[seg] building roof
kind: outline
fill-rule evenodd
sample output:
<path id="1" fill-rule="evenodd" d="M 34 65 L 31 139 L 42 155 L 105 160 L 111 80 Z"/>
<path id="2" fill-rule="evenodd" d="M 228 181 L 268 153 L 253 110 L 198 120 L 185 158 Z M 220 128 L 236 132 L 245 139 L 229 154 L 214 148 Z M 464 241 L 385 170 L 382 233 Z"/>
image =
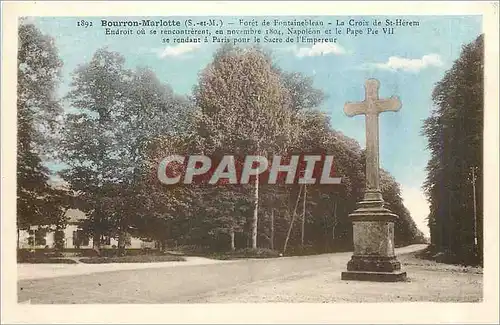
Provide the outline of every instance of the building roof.
<path id="1" fill-rule="evenodd" d="M 82 211 L 77 209 L 68 209 L 66 212 L 65 216 L 68 218 L 68 222 L 71 223 L 75 223 L 80 221 L 86 218 L 86 214 Z"/>

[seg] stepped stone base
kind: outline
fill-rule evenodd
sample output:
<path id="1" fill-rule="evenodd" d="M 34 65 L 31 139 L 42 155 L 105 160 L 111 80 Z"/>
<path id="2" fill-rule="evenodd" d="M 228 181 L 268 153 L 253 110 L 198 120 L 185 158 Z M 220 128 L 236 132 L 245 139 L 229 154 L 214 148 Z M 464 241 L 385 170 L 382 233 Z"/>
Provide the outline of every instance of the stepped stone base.
<path id="1" fill-rule="evenodd" d="M 366 192 L 364 201 L 359 202 L 356 210 L 349 215 L 353 222 L 353 239 L 354 253 L 347 265 L 347 271 L 341 273 L 341 280 L 348 280 L 371 281 L 388 282 L 406 281 L 406 272 L 401 271 L 401 263 L 396 259 L 394 248 L 394 222 L 398 217 L 389 210 L 384 207 L 384 202 L 379 192 Z"/>
<path id="2" fill-rule="evenodd" d="M 370 281 L 377 282 L 397 282 L 406 281 L 407 276 L 406 272 L 399 271 L 389 272 L 379 272 L 357 271 L 345 271 L 347 272 L 342 272 L 341 277 L 342 280 Z"/>
<path id="3" fill-rule="evenodd" d="M 379 272 L 392 272 L 401 270 L 401 265 L 395 256 L 359 256 L 353 255 L 347 265 L 347 271 L 356 271 Z"/>

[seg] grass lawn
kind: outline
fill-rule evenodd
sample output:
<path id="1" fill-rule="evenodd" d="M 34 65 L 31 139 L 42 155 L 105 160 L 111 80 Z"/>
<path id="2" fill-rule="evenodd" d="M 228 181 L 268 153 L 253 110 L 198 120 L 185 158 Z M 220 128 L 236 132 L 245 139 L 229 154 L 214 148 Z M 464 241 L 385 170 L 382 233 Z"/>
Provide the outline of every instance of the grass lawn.
<path id="1" fill-rule="evenodd" d="M 110 257 L 98 257 L 86 258 L 80 259 L 80 262 L 88 264 L 93 264 L 116 263 L 145 263 L 158 262 L 181 261 L 185 261 L 185 258 L 180 256 L 162 255 L 138 255 L 134 256 Z"/>

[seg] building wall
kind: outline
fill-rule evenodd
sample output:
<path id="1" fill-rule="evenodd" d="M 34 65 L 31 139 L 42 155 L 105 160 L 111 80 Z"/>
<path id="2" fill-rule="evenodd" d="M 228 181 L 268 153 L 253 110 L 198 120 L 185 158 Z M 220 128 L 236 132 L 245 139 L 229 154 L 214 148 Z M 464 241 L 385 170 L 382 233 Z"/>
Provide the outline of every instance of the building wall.
<path id="1" fill-rule="evenodd" d="M 19 247 L 22 248 L 28 248 L 33 247 L 29 245 L 28 239 L 30 236 L 27 230 L 20 230 L 19 233 Z"/>
<path id="2" fill-rule="evenodd" d="M 143 241 L 141 239 L 132 237 L 130 240 L 130 248 L 144 248 L 142 247 Z"/>
<path id="3" fill-rule="evenodd" d="M 65 239 L 65 243 L 64 247 L 67 248 L 76 248 L 76 245 L 74 235 L 75 232 L 78 231 L 78 226 L 73 224 L 68 224 L 66 228 L 64 230 Z M 92 248 L 93 246 L 93 239 L 89 237 L 89 241 L 88 245 L 80 245 L 80 248 Z"/>
<path id="4" fill-rule="evenodd" d="M 55 229 L 51 229 L 53 230 L 48 231 L 45 237 L 46 242 L 45 245 L 38 245 L 34 246 L 29 244 L 29 237 L 34 235 L 30 235 L 28 231 L 22 229 L 19 233 L 19 246 L 26 249 L 33 248 L 43 248 L 47 245 L 50 249 L 54 247 L 54 237 Z M 64 231 L 64 238 L 65 242 L 64 247 L 68 249 L 76 248 L 75 243 L 74 233 L 78 230 L 78 226 L 74 224 L 68 224 Z M 130 243 L 126 248 L 133 248 L 137 249 L 146 248 L 155 248 L 154 242 L 147 242 L 135 237 L 130 237 Z M 113 248 L 113 246 L 118 247 L 118 240 L 114 238 L 109 238 L 109 245 L 104 244 L 100 246 L 103 248 Z M 80 248 L 84 249 L 93 247 L 93 239 L 89 238 L 88 245 L 80 245 Z M 30 229 L 35 232 L 38 231 L 38 226 L 35 226 Z"/>

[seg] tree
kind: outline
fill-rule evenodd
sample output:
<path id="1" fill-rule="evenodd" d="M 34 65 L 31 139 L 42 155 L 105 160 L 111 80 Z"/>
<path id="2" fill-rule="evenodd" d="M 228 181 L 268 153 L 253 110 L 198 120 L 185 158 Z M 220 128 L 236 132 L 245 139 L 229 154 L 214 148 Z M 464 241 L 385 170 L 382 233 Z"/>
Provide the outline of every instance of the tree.
<path id="1" fill-rule="evenodd" d="M 114 199 L 110 207 L 115 213 L 113 220 L 116 226 L 120 250 L 124 250 L 124 243 L 122 239 L 134 224 L 136 216 L 143 215 L 144 201 L 137 198 L 144 198 L 148 195 L 149 189 L 145 188 L 141 179 L 141 174 L 146 166 L 147 158 L 147 149 L 158 137 L 181 135 L 185 133 L 189 127 L 188 122 L 188 117 L 192 110 L 191 105 L 186 98 L 176 95 L 168 85 L 161 83 L 153 71 L 148 68 L 140 67 L 133 72 L 127 88 L 126 99 L 126 109 L 122 112 L 120 117 L 122 122 L 116 131 L 118 141 L 121 152 L 120 169 L 124 171 L 121 182 L 116 188 L 119 193 L 119 200 Z"/>
<path id="2" fill-rule="evenodd" d="M 83 226 L 93 237 L 94 248 L 99 250 L 102 236 L 110 233 L 113 228 L 113 220 L 109 204 L 113 205 L 113 197 L 118 198 L 120 194 L 116 185 L 122 182 L 127 171 L 120 168 L 123 150 L 118 136 L 122 117 L 126 108 L 127 99 L 126 94 L 130 72 L 124 68 L 124 58 L 116 52 L 111 52 L 106 49 L 100 49 L 95 53 L 90 62 L 79 66 L 73 74 L 72 88 L 66 96 L 74 110 L 67 113 L 62 155 L 69 167 L 63 174 L 64 179 L 70 183 L 71 189 L 79 195 L 80 208 L 90 216 Z"/>
<path id="3" fill-rule="evenodd" d="M 17 229 L 27 229 L 32 225 L 49 225 L 52 221 L 52 216 L 56 213 L 60 206 L 49 204 L 54 194 L 48 183 L 50 172 L 41 159 L 48 156 L 43 154 L 53 150 L 47 150 L 53 143 L 53 134 L 57 133 L 58 123 L 62 110 L 56 97 L 56 89 L 62 64 L 52 38 L 41 33 L 34 25 L 22 23 L 19 26 L 18 68 L 17 109 L 18 114 L 17 149 Z"/>
<path id="4" fill-rule="evenodd" d="M 199 213 L 198 202 L 204 200 L 195 186 L 181 184 L 169 185 L 162 184 L 158 179 L 158 170 L 160 161 L 170 155 L 187 155 L 195 151 L 195 140 L 185 133 L 177 135 L 173 134 L 159 135 L 153 138 L 146 148 L 140 176 L 137 185 L 138 196 L 134 199 L 140 202 L 141 209 L 136 211 L 136 219 L 134 223 L 137 234 L 141 237 L 157 240 L 164 250 L 168 239 L 183 240 L 192 227 L 187 226 Z M 180 173 L 182 166 L 175 165 L 174 171 Z"/>
<path id="5" fill-rule="evenodd" d="M 321 90 L 314 87 L 313 82 L 313 78 L 297 72 L 286 72 L 277 67 L 274 67 L 279 74 L 284 87 L 287 89 L 290 97 L 290 108 L 296 111 L 300 111 L 317 109 L 323 102 L 326 98 L 326 96 Z"/>
<path id="6" fill-rule="evenodd" d="M 143 173 L 148 167 L 148 149 L 159 137 L 170 135 L 175 136 L 185 133 L 189 127 L 187 117 L 191 111 L 191 106 L 187 99 L 174 94 L 170 87 L 160 82 L 156 75 L 149 68 L 141 67 L 133 71 L 124 68 L 125 60 L 119 53 L 109 51 L 105 48 L 97 51 L 89 63 L 79 66 L 74 73 L 73 89 L 66 95 L 74 110 L 67 117 L 67 125 L 64 144 L 64 155 L 70 167 L 64 174 L 79 196 L 81 209 L 87 212 L 90 217 L 83 223 L 83 228 L 94 237 L 94 247 L 98 249 L 102 235 L 112 236 L 118 239 L 119 252 L 124 253 L 128 232 L 136 232 L 152 222 L 157 226 L 160 219 L 145 221 L 144 210 L 156 214 L 146 207 L 150 204 L 149 193 Z M 151 236 L 152 232 L 147 232 L 143 237 Z"/>
<path id="7" fill-rule="evenodd" d="M 435 88 L 432 95 L 435 107 L 429 118 L 425 120 L 422 130 L 428 139 L 428 147 L 431 152 L 431 158 L 427 166 L 428 174 L 424 186 L 430 205 L 429 225 L 432 245 L 436 252 L 443 252 L 452 262 L 473 263 L 482 258 L 482 184 L 483 180 L 481 170 L 483 162 L 483 98 L 484 42 L 482 34 L 473 42 L 464 46 L 461 55 Z M 475 168 L 477 175 L 475 186 L 477 193 L 472 192 L 473 186 L 470 175 L 471 168 Z M 476 232 L 479 238 L 477 248 L 474 240 Z M 474 203 L 474 193 L 477 197 L 476 207 Z"/>
<path id="8" fill-rule="evenodd" d="M 385 203 L 391 211 L 397 215 L 398 217 L 394 224 L 395 230 L 395 244 L 398 246 L 404 246 L 416 243 L 425 243 L 424 236 L 422 232 L 417 227 L 408 210 L 404 205 L 401 196 L 401 191 L 399 185 L 392 175 L 381 169 L 380 178 L 380 186 Z"/>
<path id="9" fill-rule="evenodd" d="M 197 120 L 200 133 L 207 150 L 215 156 L 229 152 L 241 159 L 248 154 L 265 156 L 278 150 L 280 139 L 286 139 L 290 131 L 288 126 L 290 122 L 289 97 L 288 93 L 283 86 L 279 74 L 273 69 L 271 59 L 258 49 L 252 48 L 243 49 L 237 48 L 223 47 L 215 54 L 214 61 L 201 72 L 198 85 L 195 89 L 194 96 L 196 104 L 201 110 Z M 251 226 L 252 249 L 257 247 L 257 234 L 259 207 L 259 177 L 254 178 L 254 209 Z"/>

